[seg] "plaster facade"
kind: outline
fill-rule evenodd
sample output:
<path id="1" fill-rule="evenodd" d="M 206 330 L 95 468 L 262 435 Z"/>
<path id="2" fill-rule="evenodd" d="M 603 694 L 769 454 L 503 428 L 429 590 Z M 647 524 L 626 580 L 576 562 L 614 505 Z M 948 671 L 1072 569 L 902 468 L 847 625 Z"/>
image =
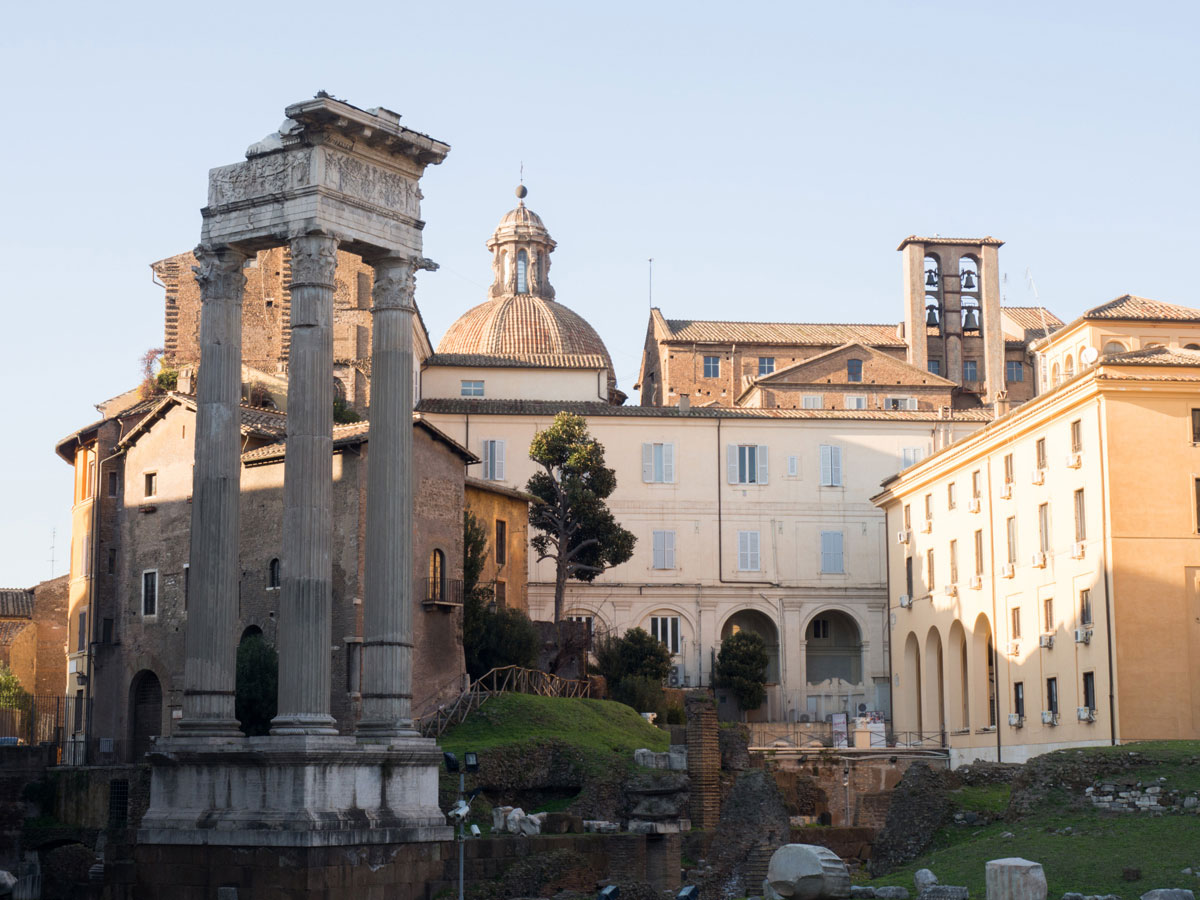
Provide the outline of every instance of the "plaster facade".
<path id="1" fill-rule="evenodd" d="M 491 585 L 497 605 L 529 613 L 528 596 L 528 525 L 529 495 L 508 487 L 497 481 L 489 481 L 469 476 L 465 483 L 465 498 L 466 506 L 488 533 L 487 556 L 479 579 L 480 585 Z"/>

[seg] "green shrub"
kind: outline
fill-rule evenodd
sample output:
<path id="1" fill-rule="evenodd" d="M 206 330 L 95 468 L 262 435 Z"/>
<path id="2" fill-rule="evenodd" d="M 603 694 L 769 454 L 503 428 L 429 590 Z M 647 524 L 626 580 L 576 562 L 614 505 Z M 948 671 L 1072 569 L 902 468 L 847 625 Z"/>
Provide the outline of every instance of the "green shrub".
<path id="1" fill-rule="evenodd" d="M 740 710 L 755 710 L 765 701 L 766 671 L 769 659 L 764 640 L 758 635 L 747 631 L 740 631 L 730 635 L 723 640 L 718 656 L 716 670 L 716 686 L 732 690 Z"/>
<path id="2" fill-rule="evenodd" d="M 667 724 L 676 725 L 682 725 L 686 724 L 686 718 L 683 706 L 679 704 L 671 704 L 667 706 L 665 719 Z"/>
<path id="3" fill-rule="evenodd" d="M 340 398 L 335 397 L 333 404 L 333 420 L 335 424 L 349 424 L 361 421 L 361 417 L 348 402 Z"/>
<path id="4" fill-rule="evenodd" d="M 278 679 L 278 654 L 260 633 L 245 635 L 237 649 L 235 713 L 243 733 L 249 736 L 261 736 L 269 733 L 271 721 L 277 713 Z"/>
<path id="5" fill-rule="evenodd" d="M 607 681 L 610 696 L 615 700 L 630 706 L 640 712 L 654 712 L 665 718 L 666 704 L 661 685 L 671 669 L 671 656 L 665 644 L 640 628 L 633 628 L 620 637 L 611 636 L 598 640 L 595 652 L 598 668 Z"/>
<path id="6" fill-rule="evenodd" d="M 472 679 L 477 679 L 494 668 L 513 665 L 528 668 L 536 667 L 540 642 L 537 631 L 532 622 L 521 611 L 504 608 L 489 609 L 493 599 L 491 590 L 476 588 L 467 595 L 464 601 L 464 651 L 467 669 Z"/>

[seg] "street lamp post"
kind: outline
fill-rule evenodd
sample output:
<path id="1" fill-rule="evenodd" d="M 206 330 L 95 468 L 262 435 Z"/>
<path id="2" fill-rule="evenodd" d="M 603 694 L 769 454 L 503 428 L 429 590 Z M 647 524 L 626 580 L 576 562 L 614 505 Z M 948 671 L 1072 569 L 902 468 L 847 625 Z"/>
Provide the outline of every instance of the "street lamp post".
<path id="1" fill-rule="evenodd" d="M 464 752 L 464 757 L 461 765 L 454 753 L 444 752 L 444 760 L 448 773 L 459 773 L 459 790 L 456 804 L 450 811 L 449 816 L 458 823 L 458 834 L 457 838 L 459 850 L 458 881 L 458 900 L 464 900 L 464 849 L 466 825 L 465 821 L 470 810 L 470 804 L 481 791 L 477 787 L 469 797 L 465 797 L 465 773 L 478 771 L 478 755 L 473 751 Z"/>

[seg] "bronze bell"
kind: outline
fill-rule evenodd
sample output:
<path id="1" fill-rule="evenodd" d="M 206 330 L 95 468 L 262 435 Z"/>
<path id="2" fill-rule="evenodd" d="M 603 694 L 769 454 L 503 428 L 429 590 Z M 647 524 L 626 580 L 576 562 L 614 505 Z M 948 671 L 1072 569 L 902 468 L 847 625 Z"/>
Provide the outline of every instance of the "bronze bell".
<path id="1" fill-rule="evenodd" d="M 974 273 L 968 270 L 963 273 L 961 288 L 964 290 L 973 291 L 976 289 L 976 285 Z"/>
<path id="2" fill-rule="evenodd" d="M 964 331 L 974 331 L 979 329 L 979 322 L 977 310 L 973 308 L 968 308 L 965 312 L 963 327 Z"/>
<path id="3" fill-rule="evenodd" d="M 933 287 L 937 287 L 937 277 L 936 270 L 930 269 L 926 271 L 926 286 Z"/>
<path id="4" fill-rule="evenodd" d="M 929 306 L 927 309 L 927 326 L 932 327 L 937 327 L 939 324 L 939 320 L 937 307 L 933 306 Z"/>

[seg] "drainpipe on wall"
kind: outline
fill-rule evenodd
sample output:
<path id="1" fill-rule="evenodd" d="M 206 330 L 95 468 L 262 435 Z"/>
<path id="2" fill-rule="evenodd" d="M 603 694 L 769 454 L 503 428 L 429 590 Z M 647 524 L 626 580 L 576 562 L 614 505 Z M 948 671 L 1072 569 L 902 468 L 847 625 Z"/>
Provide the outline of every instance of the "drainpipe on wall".
<path id="1" fill-rule="evenodd" d="M 989 454 L 987 461 L 987 487 L 989 502 L 989 519 L 992 520 L 988 529 L 989 555 L 991 561 L 990 572 L 993 617 L 991 625 L 992 635 L 992 665 L 994 680 L 997 763 L 1002 762 L 1002 739 L 1000 697 L 998 623 L 996 611 L 996 599 L 997 587 L 995 567 L 995 508 L 991 499 L 993 497 L 992 488 L 991 458 Z"/>
<path id="2" fill-rule="evenodd" d="M 1109 689 L 1110 727 L 1110 745 L 1117 746 L 1113 649 L 1112 616 L 1110 603 L 1112 595 L 1112 573 L 1108 531 L 1108 518 L 1104 504 L 1101 508 L 1102 532 L 1104 551 L 1104 576 L 1103 580 L 1106 626 L 1106 636 Z M 1101 469 L 1101 498 L 1105 497 L 1103 486 L 1107 484 L 1106 461 L 1106 449 L 1104 440 L 1103 421 L 1105 412 L 1104 397 L 1100 396 L 1097 403 L 1097 424 L 1099 457 Z"/>

